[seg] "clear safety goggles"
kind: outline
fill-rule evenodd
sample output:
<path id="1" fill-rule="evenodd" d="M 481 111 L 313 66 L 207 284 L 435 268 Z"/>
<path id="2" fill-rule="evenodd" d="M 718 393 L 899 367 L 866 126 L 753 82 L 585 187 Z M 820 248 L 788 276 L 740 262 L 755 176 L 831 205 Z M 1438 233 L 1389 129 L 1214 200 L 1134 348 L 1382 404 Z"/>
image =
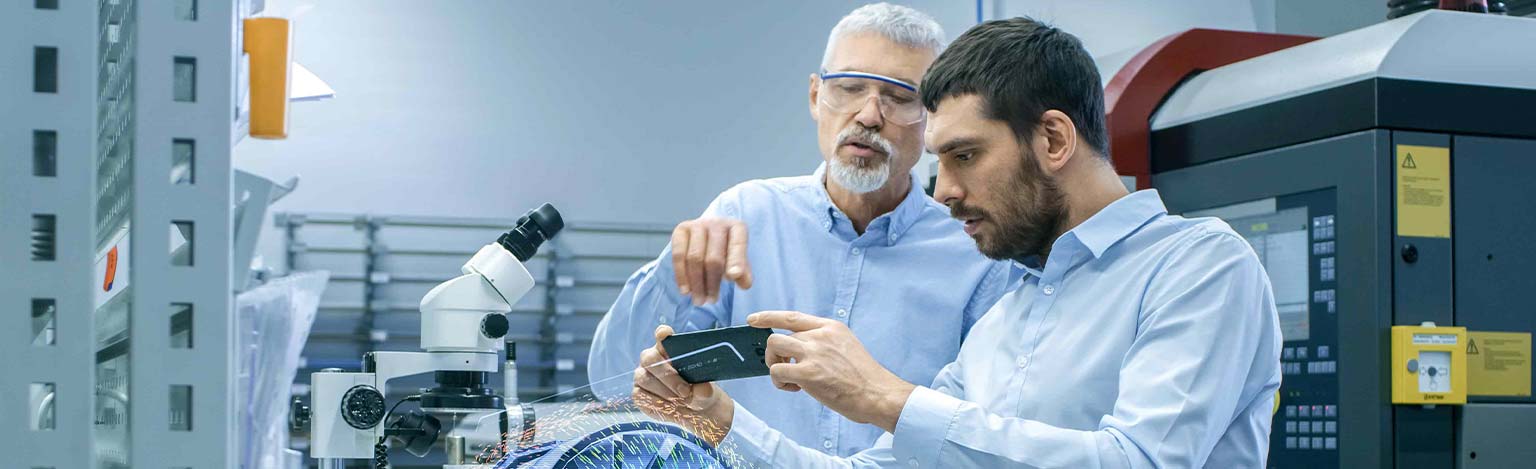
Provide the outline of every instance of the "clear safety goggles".
<path id="1" fill-rule="evenodd" d="M 871 98 L 877 98 L 879 111 L 884 119 L 894 124 L 902 126 L 911 125 L 924 120 L 926 115 L 915 86 L 897 79 L 869 73 L 857 72 L 829 72 L 823 71 L 818 74 L 820 81 L 819 102 L 835 112 L 847 114 L 855 113 L 862 109 Z"/>

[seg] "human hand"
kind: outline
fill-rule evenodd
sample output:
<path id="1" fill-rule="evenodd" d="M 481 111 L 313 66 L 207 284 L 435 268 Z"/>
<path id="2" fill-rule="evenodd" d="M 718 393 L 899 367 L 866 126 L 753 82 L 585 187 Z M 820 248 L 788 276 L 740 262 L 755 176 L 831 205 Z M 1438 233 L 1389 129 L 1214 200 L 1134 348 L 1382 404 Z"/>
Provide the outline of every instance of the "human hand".
<path id="1" fill-rule="evenodd" d="M 855 422 L 874 424 L 889 432 L 893 431 L 902 409 L 915 386 L 906 382 L 879 364 L 846 325 L 840 322 L 793 311 L 765 311 L 750 315 L 746 322 L 752 326 L 793 331 L 793 335 L 775 334 L 769 337 L 765 356 L 773 383 L 782 390 L 805 391 L 818 401 Z"/>
<path id="2" fill-rule="evenodd" d="M 747 255 L 748 232 L 746 224 L 739 220 L 723 218 L 700 218 L 680 223 L 674 230 L 672 237 L 672 259 L 676 284 L 682 294 L 691 296 L 694 306 L 718 302 L 722 278 L 727 278 L 743 289 L 751 289 L 752 277 Z"/>
<path id="3" fill-rule="evenodd" d="M 640 362 L 634 373 L 633 401 L 642 412 L 653 418 L 678 424 L 713 444 L 718 444 L 729 431 L 734 411 L 734 403 L 725 392 L 713 383 L 690 384 L 683 380 L 672 365 L 662 345 L 663 340 L 674 333 L 670 326 L 662 325 L 655 330 L 656 345 L 640 354 Z"/>

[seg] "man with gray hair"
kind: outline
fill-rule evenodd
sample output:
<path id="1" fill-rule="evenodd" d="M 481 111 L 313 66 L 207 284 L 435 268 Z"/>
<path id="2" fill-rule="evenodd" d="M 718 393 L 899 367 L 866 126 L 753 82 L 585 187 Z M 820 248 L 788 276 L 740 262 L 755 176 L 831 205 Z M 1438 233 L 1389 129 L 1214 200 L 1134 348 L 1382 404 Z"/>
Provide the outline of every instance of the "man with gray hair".
<path id="1" fill-rule="evenodd" d="M 929 16 L 906 7 L 880 3 L 858 8 L 842 19 L 830 33 L 820 71 L 809 76 L 808 106 L 816 126 L 823 165 L 810 176 L 747 181 L 720 194 L 700 218 L 680 224 L 660 258 L 636 271 L 596 331 L 587 370 L 596 396 L 606 399 L 633 397 L 644 412 L 674 420 L 710 410 L 758 420 L 798 444 L 834 455 L 848 456 L 870 447 L 884 430 L 846 419 L 805 394 L 782 392 L 766 377 L 669 387 L 656 378 L 677 378 L 659 341 L 673 333 L 745 324 L 747 315 L 764 310 L 797 310 L 846 324 L 881 364 L 911 382 L 931 382 L 943 365 L 953 360 L 972 325 L 1007 289 L 1011 275 L 1009 264 L 984 259 L 945 207 L 924 194 L 912 170 L 920 156 L 927 116 L 915 87 L 942 47 L 943 31 Z M 716 403 L 736 401 L 744 415 Z"/>

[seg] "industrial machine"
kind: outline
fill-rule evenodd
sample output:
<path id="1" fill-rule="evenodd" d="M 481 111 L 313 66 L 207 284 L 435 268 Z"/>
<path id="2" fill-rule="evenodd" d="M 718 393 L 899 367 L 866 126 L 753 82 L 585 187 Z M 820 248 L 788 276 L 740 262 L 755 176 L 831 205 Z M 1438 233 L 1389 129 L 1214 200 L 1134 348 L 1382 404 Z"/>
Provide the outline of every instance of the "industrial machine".
<path id="1" fill-rule="evenodd" d="M 1157 188 L 1172 213 L 1221 217 L 1252 244 L 1271 277 L 1283 330 L 1283 383 L 1272 429 L 1269 468 L 1528 468 L 1536 458 L 1536 398 L 1531 397 L 1531 333 L 1536 330 L 1536 308 L 1529 293 L 1536 290 L 1536 252 L 1524 240 L 1536 227 L 1536 202 L 1529 181 L 1536 168 L 1536 56 L 1525 45 L 1536 44 L 1536 20 L 1431 10 L 1325 39 L 1197 29 L 1159 41 L 1129 62 L 1106 86 L 1114 163 L 1139 188 Z"/>
<path id="2" fill-rule="evenodd" d="M 462 268 L 463 275 L 436 286 L 421 300 L 421 352 L 372 352 L 365 355 L 362 372 L 324 371 L 312 374 L 311 408 L 312 432 L 310 454 L 325 467 L 341 467 L 345 459 L 370 459 L 387 463 L 386 438 L 392 437 L 417 457 L 425 455 L 442 436 L 449 467 L 473 467 L 465 435 L 456 433 L 466 420 L 496 422 L 502 443 L 512 448 L 518 443 L 505 441 L 531 438 L 531 408 L 517 405 L 514 354 L 502 343 L 511 328 L 505 315 L 534 285 L 534 280 L 523 264 L 535 254 L 540 245 L 563 229 L 562 217 L 547 203 L 520 218 L 513 229 L 479 250 Z M 433 372 L 436 386 L 392 404 L 386 401 L 386 384 L 393 379 Z M 497 372 L 504 361 L 507 369 L 500 394 L 487 382 L 489 373 Z M 420 409 L 395 414 L 402 402 L 417 401 Z M 501 350 L 509 351 L 502 361 Z"/>

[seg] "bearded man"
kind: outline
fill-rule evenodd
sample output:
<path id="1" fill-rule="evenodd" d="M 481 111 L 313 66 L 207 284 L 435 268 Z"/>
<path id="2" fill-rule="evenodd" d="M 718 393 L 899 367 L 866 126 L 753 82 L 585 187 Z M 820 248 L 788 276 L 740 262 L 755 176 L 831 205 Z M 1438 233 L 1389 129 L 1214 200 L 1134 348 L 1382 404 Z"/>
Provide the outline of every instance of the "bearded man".
<path id="1" fill-rule="evenodd" d="M 681 223 L 660 258 L 635 272 L 597 329 L 587 369 L 596 396 L 606 399 L 629 398 L 634 389 L 628 375 L 659 340 L 673 333 L 745 324 L 748 315 L 757 311 L 793 309 L 847 326 L 868 347 L 875 360 L 905 380 L 928 383 L 957 353 L 970 328 L 1006 290 L 1011 271 L 1006 263 L 984 259 L 946 207 L 927 196 L 911 171 L 922 152 L 926 114 L 915 87 L 940 50 L 944 33 L 932 18 L 909 8 L 882 3 L 861 7 L 843 18 L 830 33 L 820 72 L 809 75 L 809 112 L 816 122 L 822 165 L 810 176 L 747 181 L 720 194 L 699 219 Z M 696 388 L 719 398 L 728 393 L 744 412 L 757 413 L 766 431 L 829 455 L 850 455 L 870 447 L 884 431 L 873 425 L 850 421 L 806 395 L 777 391 L 767 376 Z M 692 398 L 694 388 L 677 381 L 675 386 L 651 388 L 652 395 L 675 400 Z"/>
<path id="2" fill-rule="evenodd" d="M 761 419 L 706 384 L 695 384 L 688 400 L 660 417 L 703 432 L 707 439 L 725 429 L 723 443 L 748 465 L 803 468 L 930 467 L 961 468 L 1263 468 L 1266 464 L 1271 419 L 1280 383 L 1281 332 L 1269 280 L 1251 247 L 1222 220 L 1169 215 L 1155 189 L 1128 193 L 1110 164 L 1101 83 L 1093 60 L 1074 36 L 1026 17 L 984 22 L 958 38 L 928 69 L 920 94 L 930 115 L 925 142 L 941 162 L 934 198 L 948 205 L 984 255 L 1014 261 L 1026 272 L 1023 281 L 976 324 L 956 359 L 929 382 L 907 380 L 876 355 L 865 338 L 838 321 L 798 311 L 766 311 L 749 315 L 748 325 L 791 331 L 768 337 L 765 353 L 774 385 L 788 394 L 807 394 L 854 422 L 872 424 L 887 432 L 872 448 L 849 457 L 830 456 L 766 430 Z M 645 353 L 636 374 L 636 402 L 663 401 L 656 389 L 679 384 L 659 345 Z"/>

